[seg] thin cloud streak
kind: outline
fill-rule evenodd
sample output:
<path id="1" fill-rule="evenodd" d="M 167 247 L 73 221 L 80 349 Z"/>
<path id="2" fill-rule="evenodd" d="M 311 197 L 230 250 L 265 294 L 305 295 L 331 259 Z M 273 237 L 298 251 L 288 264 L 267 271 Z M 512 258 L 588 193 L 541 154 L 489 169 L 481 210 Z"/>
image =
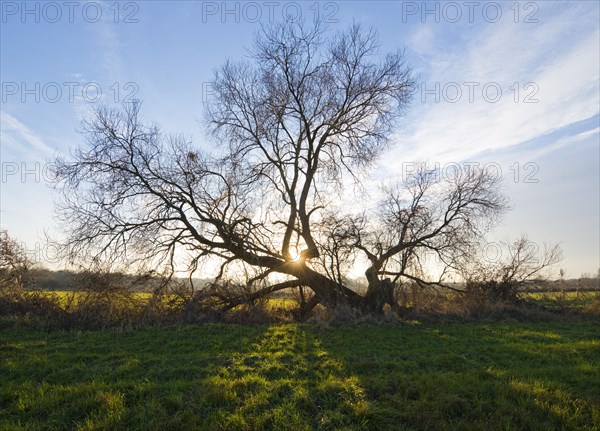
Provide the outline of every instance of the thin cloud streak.
<path id="1" fill-rule="evenodd" d="M 398 144 L 383 165 L 388 174 L 394 174 L 400 161 L 417 161 L 435 158 L 436 162 L 457 162 L 474 157 L 481 153 L 515 146 L 596 115 L 599 111 L 598 102 L 600 77 L 598 71 L 600 34 L 597 29 L 592 32 L 577 32 L 578 28 L 589 24 L 573 17 L 579 11 L 576 7 L 571 13 L 547 17 L 548 23 L 533 27 L 515 26 L 513 22 L 502 27 L 484 26 L 477 32 L 477 36 L 460 53 L 446 54 L 447 61 L 431 71 L 426 89 L 432 90 L 436 81 L 442 87 L 453 80 L 462 86 L 463 93 L 458 103 L 450 103 L 442 97 L 439 104 L 434 102 L 435 95 L 417 94 L 414 104 L 415 112 L 407 118 L 406 123 L 415 125 L 397 137 Z M 483 101 L 482 86 L 491 81 L 502 86 L 502 98 L 496 103 Z M 419 49 L 430 49 L 432 44 L 444 45 L 440 35 L 428 30 L 426 38 L 418 37 Z M 473 90 L 474 100 L 469 100 L 468 87 L 462 84 L 467 81 L 481 83 Z M 527 95 L 540 100 L 536 103 L 522 103 Z M 514 100 L 516 87 L 510 88 L 515 81 L 519 83 L 518 102 Z M 529 82 L 535 83 L 525 90 L 523 86 Z"/>
<path id="2" fill-rule="evenodd" d="M 46 156 L 52 156 L 56 155 L 56 151 L 48 145 L 33 131 L 15 117 L 3 111 L 0 116 L 0 139 L 3 146 L 6 144 L 18 151 L 32 155 L 32 158 L 39 158 L 40 153 Z"/>

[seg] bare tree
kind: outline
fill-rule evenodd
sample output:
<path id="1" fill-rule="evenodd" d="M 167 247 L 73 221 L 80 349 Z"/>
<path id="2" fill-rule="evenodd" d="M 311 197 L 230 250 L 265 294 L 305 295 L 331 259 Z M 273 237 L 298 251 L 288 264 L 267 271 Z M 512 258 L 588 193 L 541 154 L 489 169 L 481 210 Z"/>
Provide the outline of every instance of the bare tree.
<path id="1" fill-rule="evenodd" d="M 27 275 L 33 263 L 27 255 L 26 250 L 14 239 L 10 237 L 7 230 L 3 229 L 0 232 L 0 288 L 21 288 L 25 285 Z"/>
<path id="2" fill-rule="evenodd" d="M 483 258 L 484 253 L 478 253 L 478 256 L 473 256 L 462 264 L 463 276 L 467 283 L 467 290 L 480 292 L 497 299 L 516 302 L 524 288 L 540 284 L 550 277 L 549 269 L 562 260 L 562 252 L 558 245 L 549 246 L 545 244 L 541 248 L 525 236 L 521 237 L 513 242 L 502 242 L 499 249 L 505 252 L 506 256 L 491 260 Z M 561 268 L 560 273 L 562 278 L 563 271 Z"/>
<path id="3" fill-rule="evenodd" d="M 506 200 L 499 190 L 501 179 L 496 175 L 481 169 L 456 169 L 443 177 L 439 171 L 418 170 L 407 178 L 405 183 L 386 188 L 386 197 L 381 206 L 379 218 L 375 219 L 371 229 L 356 227 L 357 241 L 355 246 L 363 251 L 370 262 L 365 274 L 369 285 L 367 296 L 371 298 L 370 305 L 378 312 L 385 303 L 393 305 L 391 290 L 396 283 L 410 282 L 421 286 L 434 285 L 453 289 L 447 281 L 450 275 L 457 275 L 458 263 L 466 256 L 471 256 L 473 248 L 507 207 Z M 436 268 L 440 273 L 435 279 L 429 276 Z"/>
<path id="4" fill-rule="evenodd" d="M 207 124 L 219 147 L 206 155 L 180 137 L 164 136 L 157 127 L 146 127 L 140 117 L 140 106 L 136 102 L 119 111 L 102 108 L 84 125 L 88 146 L 77 150 L 72 160 L 58 160 L 56 173 L 64 198 L 58 212 L 69 232 L 66 248 L 71 256 L 93 255 L 100 258 L 164 266 L 171 270 L 184 264 L 192 274 L 204 259 L 219 259 L 221 277 L 234 267 L 247 275 L 247 283 L 254 287 L 252 299 L 284 289 L 303 287 L 315 292 L 304 311 L 319 303 L 332 308 L 341 305 L 377 312 L 392 301 L 390 276 L 429 284 L 421 260 L 424 253 L 434 251 L 447 268 L 506 206 L 498 190 L 498 178 L 474 169 L 441 179 L 429 172 L 421 172 L 401 188 L 390 189 L 377 214 L 335 211 L 337 196 L 350 184 L 359 185 L 365 172 L 385 149 L 415 89 L 415 81 L 401 51 L 380 56 L 375 33 L 355 25 L 329 39 L 318 23 L 313 27 L 287 23 L 266 28 L 257 35 L 255 46 L 246 62 L 228 62 L 215 73 L 214 92 L 206 107 Z M 346 286 L 344 273 L 356 258 L 370 262 L 365 274 L 370 289 L 365 297 Z M 272 282 L 275 273 L 284 281 Z"/>

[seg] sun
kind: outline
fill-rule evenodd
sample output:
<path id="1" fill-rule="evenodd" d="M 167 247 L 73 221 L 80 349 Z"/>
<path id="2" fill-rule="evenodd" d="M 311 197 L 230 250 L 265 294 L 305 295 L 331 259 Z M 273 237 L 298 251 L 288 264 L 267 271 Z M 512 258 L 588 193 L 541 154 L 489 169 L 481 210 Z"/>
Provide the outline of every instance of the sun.
<path id="1" fill-rule="evenodd" d="M 301 254 L 296 250 L 290 250 L 289 254 L 290 254 L 291 261 L 296 263 L 301 261 Z"/>

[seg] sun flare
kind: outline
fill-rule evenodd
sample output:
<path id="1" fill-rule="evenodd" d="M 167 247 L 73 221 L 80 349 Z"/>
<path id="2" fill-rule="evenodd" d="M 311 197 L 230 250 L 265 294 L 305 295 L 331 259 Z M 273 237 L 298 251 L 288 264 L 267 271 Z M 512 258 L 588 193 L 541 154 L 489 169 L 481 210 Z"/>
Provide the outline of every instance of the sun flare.
<path id="1" fill-rule="evenodd" d="M 290 250 L 290 257 L 292 262 L 300 262 L 301 258 L 301 254 L 296 250 Z"/>

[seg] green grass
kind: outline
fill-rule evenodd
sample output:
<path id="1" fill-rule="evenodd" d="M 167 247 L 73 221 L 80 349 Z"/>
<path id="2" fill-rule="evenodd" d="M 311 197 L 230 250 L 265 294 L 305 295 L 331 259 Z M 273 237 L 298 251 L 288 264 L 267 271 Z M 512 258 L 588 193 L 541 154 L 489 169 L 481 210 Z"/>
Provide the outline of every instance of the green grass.
<path id="1" fill-rule="evenodd" d="M 49 298 L 56 298 L 62 309 L 65 308 L 72 300 L 76 305 L 80 298 L 85 297 L 86 293 L 85 291 L 55 290 L 51 291 L 47 290 L 40 291 Z M 297 302 L 292 298 L 278 297 L 273 298 L 267 298 L 267 303 L 270 308 L 279 308 L 290 309 L 297 306 Z M 153 295 L 149 292 L 132 292 L 130 294 L 132 299 L 138 301 L 142 302 L 142 303 L 151 299 Z M 175 296 L 171 294 L 171 298 L 175 298 Z"/>
<path id="2" fill-rule="evenodd" d="M 372 326 L 368 325 L 327 327 L 288 325 L 258 326 L 204 325 L 125 332 L 42 332 L 16 328 L 0 330 L 0 429 L 104 429 L 309 430 L 407 430 L 411 429 L 452 430 L 556 430 L 600 430 L 600 325 L 596 322 L 549 323 L 439 324 Z"/>
<path id="3" fill-rule="evenodd" d="M 600 291 L 570 291 L 562 292 L 532 292 L 522 295 L 526 298 L 534 300 L 543 306 L 553 308 L 574 309 L 583 308 L 590 305 L 596 298 L 600 298 Z"/>

